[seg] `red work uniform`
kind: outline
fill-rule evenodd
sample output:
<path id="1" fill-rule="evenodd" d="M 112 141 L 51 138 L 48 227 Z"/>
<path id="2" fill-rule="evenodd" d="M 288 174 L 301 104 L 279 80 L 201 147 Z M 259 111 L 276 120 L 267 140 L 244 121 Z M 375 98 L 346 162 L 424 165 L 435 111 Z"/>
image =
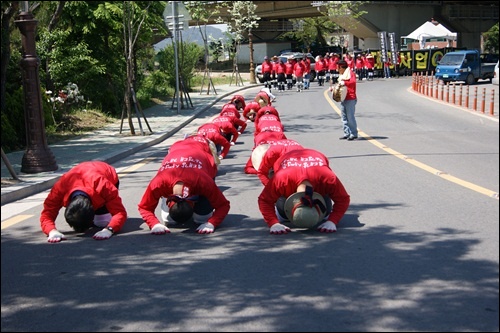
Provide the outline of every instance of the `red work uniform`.
<path id="1" fill-rule="evenodd" d="M 176 183 L 182 182 L 184 187 L 184 194 L 188 197 L 199 195 L 206 197 L 210 204 L 214 210 L 213 214 L 207 221 L 216 227 L 220 225 L 229 212 L 230 207 L 230 203 L 207 172 L 203 170 L 203 166 L 196 162 L 191 155 L 189 151 L 178 151 L 167 155 L 168 159 L 167 163 L 163 166 L 163 170 L 156 175 L 150 182 L 138 206 L 139 213 L 148 226 L 151 228 L 160 222 L 156 216 L 155 211 L 161 198 L 167 198 L 173 194 L 173 188 Z"/>
<path id="2" fill-rule="evenodd" d="M 229 151 L 230 147 L 230 142 L 221 134 L 220 127 L 213 123 L 207 123 L 197 128 L 197 133 L 204 136 L 218 146 L 220 146 L 222 150 L 220 154 L 222 158 L 226 157 Z"/>
<path id="3" fill-rule="evenodd" d="M 48 235 L 51 230 L 56 229 L 55 222 L 59 212 L 62 207 L 67 207 L 70 202 L 71 194 L 77 190 L 82 191 L 88 195 L 92 203 L 94 211 L 105 206 L 108 211 L 112 216 L 108 226 L 117 232 L 122 228 L 127 218 L 127 213 L 119 194 L 117 186 L 119 182 L 118 176 L 113 166 L 101 161 L 91 161 L 80 163 L 71 169 L 60 178 L 54 185 L 44 202 L 40 218 L 41 228 L 44 233 Z"/>
<path id="4" fill-rule="evenodd" d="M 333 202 L 333 208 L 327 219 L 337 225 L 349 207 L 350 201 L 350 197 L 343 185 L 334 172 L 330 169 L 328 160 L 326 156 L 320 152 L 312 149 L 296 149 L 288 152 L 275 162 L 279 167 L 274 170 L 274 175 L 264 188 L 258 198 L 258 202 L 259 208 L 267 225 L 270 227 L 279 222 L 275 210 L 275 204 L 281 196 L 287 198 L 292 194 L 296 193 L 298 185 L 303 181 L 308 180 L 312 184 L 313 190 L 323 196 L 327 195 Z"/>

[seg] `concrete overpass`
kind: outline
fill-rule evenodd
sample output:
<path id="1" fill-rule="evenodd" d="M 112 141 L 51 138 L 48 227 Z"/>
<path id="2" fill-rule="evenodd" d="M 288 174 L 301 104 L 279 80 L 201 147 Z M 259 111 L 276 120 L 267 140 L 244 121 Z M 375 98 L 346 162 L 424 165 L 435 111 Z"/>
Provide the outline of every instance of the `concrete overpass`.
<path id="1" fill-rule="evenodd" d="M 499 4 L 494 1 L 368 1 L 359 7 L 359 10 L 367 13 L 355 20 L 349 16 L 338 16 L 330 18 L 336 23 L 342 27 L 347 33 L 355 37 L 348 49 L 357 48 L 361 49 L 372 48 L 377 48 L 378 42 L 377 32 L 381 31 L 394 32 L 399 43 L 400 36 L 406 36 L 425 22 L 433 18 L 458 35 L 457 47 L 481 48 L 481 33 L 488 31 L 491 27 L 499 21 Z M 284 33 L 293 29 L 290 19 L 317 17 L 326 14 L 326 8 L 319 5 L 322 1 L 254 1 L 257 5 L 256 15 L 262 18 L 257 29 L 252 29 L 254 43 L 271 42 Z M 227 21 L 231 23 L 227 12 L 221 12 L 221 16 Z M 196 21 L 189 24 L 195 25 Z"/>

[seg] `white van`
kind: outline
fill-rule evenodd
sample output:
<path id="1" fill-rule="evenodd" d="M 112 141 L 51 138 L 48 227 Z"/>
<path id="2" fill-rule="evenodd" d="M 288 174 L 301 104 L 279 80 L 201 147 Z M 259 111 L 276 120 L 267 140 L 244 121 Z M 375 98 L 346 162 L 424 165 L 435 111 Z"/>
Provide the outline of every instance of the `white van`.
<path id="1" fill-rule="evenodd" d="M 495 64 L 494 75 L 492 80 L 492 84 L 499 85 L 499 63 L 497 60 L 496 66 Z"/>

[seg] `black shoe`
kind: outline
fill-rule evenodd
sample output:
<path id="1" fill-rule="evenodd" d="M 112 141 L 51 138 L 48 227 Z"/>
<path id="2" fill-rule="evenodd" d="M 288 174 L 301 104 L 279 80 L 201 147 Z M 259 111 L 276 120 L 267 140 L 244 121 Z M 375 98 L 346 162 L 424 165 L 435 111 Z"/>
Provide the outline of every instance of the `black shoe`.
<path id="1" fill-rule="evenodd" d="M 344 137 L 340 137 L 339 140 L 344 140 L 350 138 L 347 136 L 342 136 Z"/>

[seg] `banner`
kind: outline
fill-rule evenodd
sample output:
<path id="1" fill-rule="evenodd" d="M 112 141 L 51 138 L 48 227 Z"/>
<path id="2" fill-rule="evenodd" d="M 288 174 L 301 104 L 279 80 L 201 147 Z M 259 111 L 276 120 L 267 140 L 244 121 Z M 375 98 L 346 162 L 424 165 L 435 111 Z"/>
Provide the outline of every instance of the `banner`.
<path id="1" fill-rule="evenodd" d="M 398 63 L 398 57 L 396 45 L 395 40 L 395 33 L 393 32 L 389 33 L 388 32 L 390 50 L 391 52 L 390 56 L 391 58 L 391 62 L 393 65 L 397 65 Z"/>
<path id="2" fill-rule="evenodd" d="M 459 50 L 458 48 L 446 47 L 448 48 L 440 48 L 417 50 L 411 50 L 399 51 L 400 57 L 399 69 L 414 72 L 434 72 L 439 60 L 448 52 Z M 382 51 L 370 49 L 364 53 L 373 55 L 375 59 L 375 70 L 383 70 L 383 55 Z M 392 55 L 397 56 L 398 51 L 392 51 L 387 55 L 394 59 Z M 390 67 L 394 70 L 394 65 Z"/>
<path id="3" fill-rule="evenodd" d="M 385 31 L 382 31 L 377 33 L 379 38 L 380 44 L 380 55 L 382 63 L 386 62 L 388 61 L 387 46 L 387 36 Z"/>

